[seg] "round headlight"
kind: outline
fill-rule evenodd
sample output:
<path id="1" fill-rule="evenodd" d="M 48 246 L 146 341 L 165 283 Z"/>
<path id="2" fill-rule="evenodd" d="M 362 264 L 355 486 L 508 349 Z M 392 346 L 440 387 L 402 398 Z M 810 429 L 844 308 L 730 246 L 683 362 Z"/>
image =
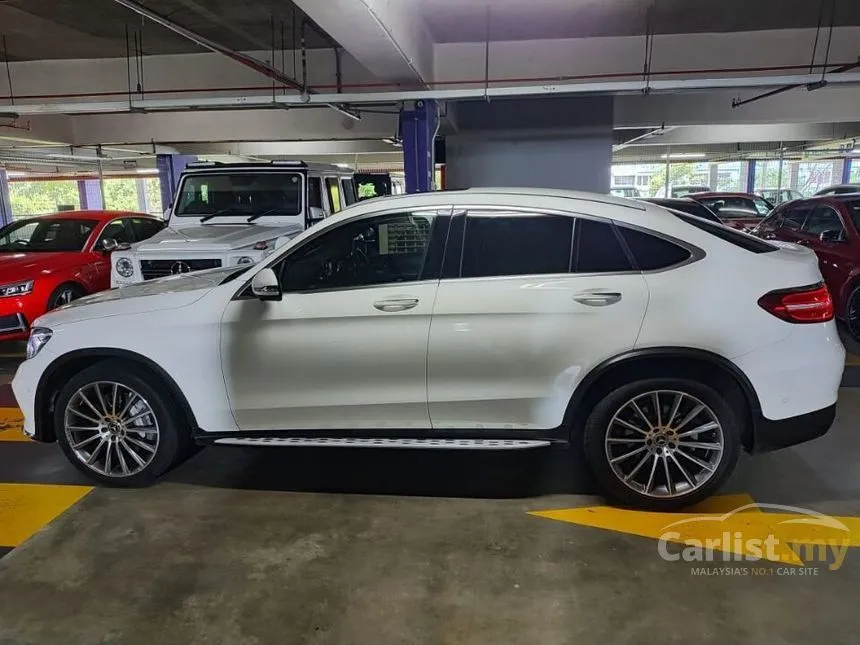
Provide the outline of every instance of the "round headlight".
<path id="1" fill-rule="evenodd" d="M 243 256 L 238 258 L 237 263 L 239 265 L 253 264 L 254 262 L 253 258 L 252 258 L 248 256 Z"/>
<path id="2" fill-rule="evenodd" d="M 117 260 L 115 264 L 115 268 L 118 274 L 123 277 L 126 278 L 132 277 L 134 273 L 134 266 L 131 260 L 124 257 Z"/>

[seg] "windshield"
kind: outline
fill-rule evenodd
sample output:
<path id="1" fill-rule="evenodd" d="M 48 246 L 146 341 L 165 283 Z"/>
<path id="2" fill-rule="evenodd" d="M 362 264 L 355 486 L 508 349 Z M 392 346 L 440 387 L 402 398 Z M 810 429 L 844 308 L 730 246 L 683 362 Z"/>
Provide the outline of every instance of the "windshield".
<path id="1" fill-rule="evenodd" d="M 768 214 L 772 208 L 769 203 L 762 199 L 730 196 L 722 196 L 718 198 L 704 198 L 698 199 L 698 201 L 717 213 L 720 218 L 761 218 Z"/>
<path id="2" fill-rule="evenodd" d="M 0 230 L 0 252 L 78 252 L 82 250 L 96 225 L 96 221 L 88 220 L 46 218 L 39 220 L 25 220 L 13 223 Z"/>
<path id="3" fill-rule="evenodd" d="M 302 176 L 298 173 L 272 172 L 234 172 L 190 175 L 184 179 L 175 210 L 177 216 L 183 217 L 258 216 L 295 216 L 302 213 Z"/>

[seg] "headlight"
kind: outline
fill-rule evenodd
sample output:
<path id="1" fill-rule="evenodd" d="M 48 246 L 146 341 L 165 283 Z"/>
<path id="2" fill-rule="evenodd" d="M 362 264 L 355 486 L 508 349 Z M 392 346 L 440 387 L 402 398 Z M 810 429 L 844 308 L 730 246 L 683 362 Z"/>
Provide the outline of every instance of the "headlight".
<path id="1" fill-rule="evenodd" d="M 239 265 L 243 265 L 252 264 L 254 263 L 254 259 L 248 256 L 243 256 L 238 258 L 237 263 Z"/>
<path id="2" fill-rule="evenodd" d="M 0 286 L 0 297 L 25 295 L 31 293 L 34 286 L 34 281 L 32 280 Z"/>
<path id="3" fill-rule="evenodd" d="M 51 329 L 35 327 L 31 329 L 31 331 L 26 350 L 26 358 L 30 359 L 34 358 L 51 338 L 53 333 Z"/>
<path id="4" fill-rule="evenodd" d="M 128 278 L 134 276 L 134 266 L 132 261 L 129 258 L 123 257 L 117 260 L 115 264 L 115 268 L 118 274 L 123 277 Z"/>

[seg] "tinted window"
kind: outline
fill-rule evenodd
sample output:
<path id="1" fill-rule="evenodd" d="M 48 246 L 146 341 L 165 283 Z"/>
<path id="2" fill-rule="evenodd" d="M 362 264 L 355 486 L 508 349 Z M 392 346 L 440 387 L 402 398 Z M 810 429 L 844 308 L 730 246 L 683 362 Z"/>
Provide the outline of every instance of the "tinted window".
<path id="1" fill-rule="evenodd" d="M 812 211 L 807 217 L 801 228 L 802 232 L 817 236 L 826 231 L 839 231 L 844 237 L 844 227 L 841 219 L 837 213 L 831 208 L 824 206 L 819 206 Z"/>
<path id="2" fill-rule="evenodd" d="M 802 207 L 789 208 L 784 214 L 781 228 L 793 231 L 799 231 L 803 225 L 807 216 L 812 210 L 812 206 L 800 206 Z"/>
<path id="3" fill-rule="evenodd" d="M 574 238 L 575 252 L 575 264 L 574 271 L 580 273 L 594 273 L 624 271 L 630 271 L 632 267 L 628 257 L 614 230 L 614 226 L 608 223 L 584 219 L 579 219 L 577 226 L 577 231 Z"/>
<path id="4" fill-rule="evenodd" d="M 703 204 L 717 213 L 720 217 L 727 218 L 752 218 L 764 216 L 770 210 L 763 200 L 754 200 L 743 197 L 726 196 L 724 197 L 716 197 L 702 198 L 698 200 Z"/>
<path id="5" fill-rule="evenodd" d="M 163 221 L 138 218 L 132 219 L 132 224 L 136 240 L 139 241 L 145 240 L 161 230 L 165 226 Z"/>
<path id="6" fill-rule="evenodd" d="M 401 213 L 381 216 L 350 222 L 334 229 L 309 242 L 285 259 L 281 269 L 281 283 L 284 291 L 300 291 L 324 289 L 335 289 L 414 281 L 431 277 L 422 274 L 434 225 L 439 218 L 429 213 Z"/>
<path id="7" fill-rule="evenodd" d="M 86 243 L 95 226 L 95 222 L 88 220 L 58 219 L 46 218 L 40 221 L 26 220 L 17 222 L 9 225 L 0 231 L 0 252 L 81 251 Z"/>
<path id="8" fill-rule="evenodd" d="M 860 230 L 860 201 L 850 201 L 845 203 L 849 210 L 851 214 L 851 216 L 855 229 Z"/>
<path id="9" fill-rule="evenodd" d="M 461 277 L 471 277 L 567 273 L 570 267 L 573 218 L 565 216 L 470 212 L 467 218 L 461 270 Z"/>
<path id="10" fill-rule="evenodd" d="M 357 198 L 353 179 L 342 179 L 341 181 L 344 201 L 347 206 L 354 204 Z"/>
<path id="11" fill-rule="evenodd" d="M 675 212 L 674 214 L 680 219 L 697 228 L 734 245 L 755 253 L 762 253 L 776 251 L 776 247 L 750 235 L 722 225 L 700 220 L 700 218 L 692 217 L 686 214 Z"/>
<path id="12" fill-rule="evenodd" d="M 99 241 L 110 238 L 115 240 L 120 243 L 129 244 L 135 242 L 134 233 L 129 219 L 119 219 L 111 222 L 103 229 L 99 237 Z"/>
<path id="13" fill-rule="evenodd" d="M 660 269 L 676 265 L 689 259 L 691 255 L 690 251 L 664 239 L 637 230 L 624 227 L 618 227 L 639 269 L 646 271 Z"/>
<path id="14" fill-rule="evenodd" d="M 308 177 L 308 206 L 323 209 L 321 181 L 319 177 Z"/>

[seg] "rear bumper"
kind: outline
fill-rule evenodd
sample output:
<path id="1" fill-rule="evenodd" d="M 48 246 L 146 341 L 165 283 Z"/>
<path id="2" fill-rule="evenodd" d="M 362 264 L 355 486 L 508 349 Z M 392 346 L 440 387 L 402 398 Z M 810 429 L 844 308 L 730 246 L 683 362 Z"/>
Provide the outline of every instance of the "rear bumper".
<path id="1" fill-rule="evenodd" d="M 811 412 L 779 420 L 772 420 L 759 415 L 754 424 L 752 453 L 760 453 L 772 451 L 806 442 L 824 435 L 832 425 L 836 415 L 836 403 L 827 407 Z"/>

